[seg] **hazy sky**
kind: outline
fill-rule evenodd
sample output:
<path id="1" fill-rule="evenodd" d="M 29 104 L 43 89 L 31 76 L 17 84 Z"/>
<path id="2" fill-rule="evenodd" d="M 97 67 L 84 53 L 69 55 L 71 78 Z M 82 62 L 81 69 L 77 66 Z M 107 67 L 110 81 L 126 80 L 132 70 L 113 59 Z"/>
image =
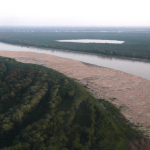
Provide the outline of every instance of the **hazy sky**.
<path id="1" fill-rule="evenodd" d="M 28 26 L 32 25 L 43 26 L 43 25 L 48 26 L 150 26 L 150 0 L 0 0 L 0 26 L 6 25 L 10 26 L 19 25 L 28 25 Z"/>

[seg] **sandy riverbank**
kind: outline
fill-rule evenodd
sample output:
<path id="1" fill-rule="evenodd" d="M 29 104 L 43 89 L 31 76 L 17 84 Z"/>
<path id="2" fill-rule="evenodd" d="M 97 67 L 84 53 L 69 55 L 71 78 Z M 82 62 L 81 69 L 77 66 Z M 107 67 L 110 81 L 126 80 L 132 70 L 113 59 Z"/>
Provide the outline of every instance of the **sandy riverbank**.
<path id="1" fill-rule="evenodd" d="M 141 78 L 133 75 L 107 68 L 91 65 L 86 64 L 78 61 L 46 54 L 35 53 L 29 52 L 18 52 L 4 51 L 0 51 L 0 56 L 12 57 L 21 62 L 39 64 L 56 70 L 63 73 L 67 76 L 72 78 L 87 86 L 87 87 L 92 93 L 96 98 L 104 98 L 108 100 L 117 106 L 121 108 L 122 113 L 126 116 L 126 118 L 132 122 L 137 125 L 142 125 L 141 129 L 145 130 L 150 137 L 150 81 Z"/>

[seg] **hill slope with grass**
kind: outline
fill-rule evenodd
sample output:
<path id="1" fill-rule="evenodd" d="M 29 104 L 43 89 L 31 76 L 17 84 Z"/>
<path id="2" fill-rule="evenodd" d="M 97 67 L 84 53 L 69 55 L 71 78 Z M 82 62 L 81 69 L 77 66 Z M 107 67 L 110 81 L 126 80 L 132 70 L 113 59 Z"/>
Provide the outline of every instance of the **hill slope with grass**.
<path id="1" fill-rule="evenodd" d="M 41 66 L 30 64 L 25 64 L 17 62 L 13 59 L 0 57 L 0 150 L 100 150 L 98 149 L 107 150 L 126 150 L 128 147 L 128 141 L 140 137 L 139 132 L 131 127 L 129 123 L 115 106 L 102 99 L 97 100 L 90 95 L 82 86 L 66 76 L 51 69 Z"/>

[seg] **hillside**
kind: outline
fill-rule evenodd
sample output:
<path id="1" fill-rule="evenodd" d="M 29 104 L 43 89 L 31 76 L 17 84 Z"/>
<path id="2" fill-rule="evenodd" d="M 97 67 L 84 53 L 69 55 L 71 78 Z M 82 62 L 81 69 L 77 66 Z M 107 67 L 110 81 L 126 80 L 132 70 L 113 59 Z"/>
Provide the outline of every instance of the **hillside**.
<path id="1" fill-rule="evenodd" d="M 131 127 L 129 122 L 124 118 L 116 107 L 103 99 L 98 100 L 94 98 L 80 85 L 71 79 L 51 69 L 37 65 L 19 63 L 13 59 L 0 57 L 0 139 L 0 149 L 3 150 L 100 150 L 98 149 L 107 150 L 126 150 L 128 146 L 128 141 L 140 137 L 139 133 Z"/>

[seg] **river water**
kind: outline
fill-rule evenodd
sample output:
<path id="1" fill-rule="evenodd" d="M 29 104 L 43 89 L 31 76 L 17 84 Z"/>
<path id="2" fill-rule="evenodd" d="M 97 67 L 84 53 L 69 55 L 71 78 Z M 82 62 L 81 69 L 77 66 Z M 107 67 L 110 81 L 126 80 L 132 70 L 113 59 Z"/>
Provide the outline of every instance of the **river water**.
<path id="1" fill-rule="evenodd" d="M 18 46 L 2 43 L 0 43 L 0 50 L 11 51 L 18 51 L 29 52 L 44 53 L 53 55 L 61 57 L 73 59 L 91 64 L 110 68 L 128 73 L 150 80 L 150 62 L 133 60 L 128 59 L 124 59 L 120 58 L 110 57 L 99 55 L 90 54 L 84 53 L 79 53 L 68 51 L 64 51 L 48 49 L 37 48 L 29 47 Z"/>

